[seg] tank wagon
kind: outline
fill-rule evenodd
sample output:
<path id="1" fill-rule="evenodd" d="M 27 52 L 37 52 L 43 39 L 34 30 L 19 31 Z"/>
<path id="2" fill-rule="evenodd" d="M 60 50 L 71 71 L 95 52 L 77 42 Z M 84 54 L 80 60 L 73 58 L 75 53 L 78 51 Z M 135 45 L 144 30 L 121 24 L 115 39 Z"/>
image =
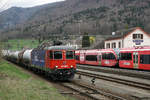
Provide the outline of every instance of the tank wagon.
<path id="1" fill-rule="evenodd" d="M 24 66 L 39 73 L 42 73 L 51 78 L 54 80 L 69 80 L 73 79 L 74 75 L 76 71 L 75 51 L 72 47 L 66 46 L 52 46 L 50 47 L 45 47 L 41 49 L 40 48 L 36 48 L 31 50 L 25 50 L 13 52 L 9 53 L 6 55 L 9 60 L 13 61 L 13 62 Z"/>

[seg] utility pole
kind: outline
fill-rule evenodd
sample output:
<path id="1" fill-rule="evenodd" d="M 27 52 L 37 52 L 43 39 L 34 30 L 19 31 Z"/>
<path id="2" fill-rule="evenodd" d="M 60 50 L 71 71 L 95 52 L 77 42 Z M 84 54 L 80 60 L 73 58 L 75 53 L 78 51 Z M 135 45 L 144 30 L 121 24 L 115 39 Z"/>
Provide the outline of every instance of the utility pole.
<path id="1" fill-rule="evenodd" d="M 79 35 L 81 35 L 81 26 L 82 20 L 80 20 L 78 21 L 79 27 Z"/>
<path id="2" fill-rule="evenodd" d="M 125 33 L 121 32 L 122 38 L 122 48 L 124 48 L 124 34 Z"/>

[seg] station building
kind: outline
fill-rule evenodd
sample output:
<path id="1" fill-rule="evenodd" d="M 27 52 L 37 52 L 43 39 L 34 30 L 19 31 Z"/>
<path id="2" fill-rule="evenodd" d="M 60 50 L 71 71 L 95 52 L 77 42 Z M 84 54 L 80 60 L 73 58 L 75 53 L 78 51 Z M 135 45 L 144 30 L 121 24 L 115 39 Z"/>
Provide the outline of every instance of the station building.
<path id="1" fill-rule="evenodd" d="M 126 48 L 130 47 L 143 46 L 150 46 L 150 34 L 146 32 L 141 28 L 139 27 L 135 27 L 137 28 L 133 28 L 124 32 L 116 32 L 115 35 L 112 36 L 112 37 L 105 40 L 104 43 L 105 48 Z"/>

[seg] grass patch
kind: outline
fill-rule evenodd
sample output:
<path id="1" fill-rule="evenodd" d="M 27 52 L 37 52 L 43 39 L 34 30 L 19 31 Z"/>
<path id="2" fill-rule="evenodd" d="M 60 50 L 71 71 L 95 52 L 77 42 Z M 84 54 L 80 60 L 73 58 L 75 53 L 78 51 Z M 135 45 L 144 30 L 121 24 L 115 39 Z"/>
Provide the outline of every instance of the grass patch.
<path id="1" fill-rule="evenodd" d="M 14 65 L 13 65 L 10 63 L 4 60 L 2 60 L 0 64 L 0 73 L 4 73 L 2 74 L 10 77 L 25 79 L 27 79 L 31 77 L 30 75 L 24 73 L 20 70 Z"/>
<path id="2" fill-rule="evenodd" d="M 38 46 L 38 41 L 37 40 L 27 39 L 11 39 L 13 40 L 7 40 L 9 41 L 4 43 L 3 42 L 4 48 L 8 48 L 12 50 L 22 50 L 22 48 L 34 48 Z"/>
<path id="3" fill-rule="evenodd" d="M 50 84 L 39 79 L 36 79 L 31 76 L 32 75 L 26 74 L 26 73 L 22 71 L 14 65 L 10 64 L 9 62 L 5 61 L 2 60 L 0 64 L 0 100 L 76 100 L 70 97 L 65 97 L 59 94 L 57 90 Z"/>

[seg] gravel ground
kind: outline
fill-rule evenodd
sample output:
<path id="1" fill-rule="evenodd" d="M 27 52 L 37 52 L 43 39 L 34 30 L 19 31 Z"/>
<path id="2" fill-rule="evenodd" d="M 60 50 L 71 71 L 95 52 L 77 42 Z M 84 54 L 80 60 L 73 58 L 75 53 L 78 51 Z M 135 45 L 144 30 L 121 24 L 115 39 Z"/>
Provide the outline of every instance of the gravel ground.
<path id="1" fill-rule="evenodd" d="M 95 84 L 96 87 L 102 89 L 102 90 L 110 92 L 118 95 L 128 97 L 126 98 L 131 97 L 133 97 L 130 99 L 141 100 L 150 100 L 150 91 L 145 90 L 141 89 L 139 89 L 125 85 L 120 84 L 116 83 L 103 80 L 96 79 Z M 82 79 L 79 79 L 79 75 L 76 75 L 75 77 L 75 81 L 76 80 L 80 82 L 84 82 L 88 84 L 90 84 L 88 83 L 92 84 L 91 79 L 92 81 L 92 78 L 84 76 L 82 76 Z M 94 71 L 93 73 L 95 73 Z M 96 73 L 98 73 L 97 71 Z M 107 74 L 106 72 L 105 74 Z"/>

